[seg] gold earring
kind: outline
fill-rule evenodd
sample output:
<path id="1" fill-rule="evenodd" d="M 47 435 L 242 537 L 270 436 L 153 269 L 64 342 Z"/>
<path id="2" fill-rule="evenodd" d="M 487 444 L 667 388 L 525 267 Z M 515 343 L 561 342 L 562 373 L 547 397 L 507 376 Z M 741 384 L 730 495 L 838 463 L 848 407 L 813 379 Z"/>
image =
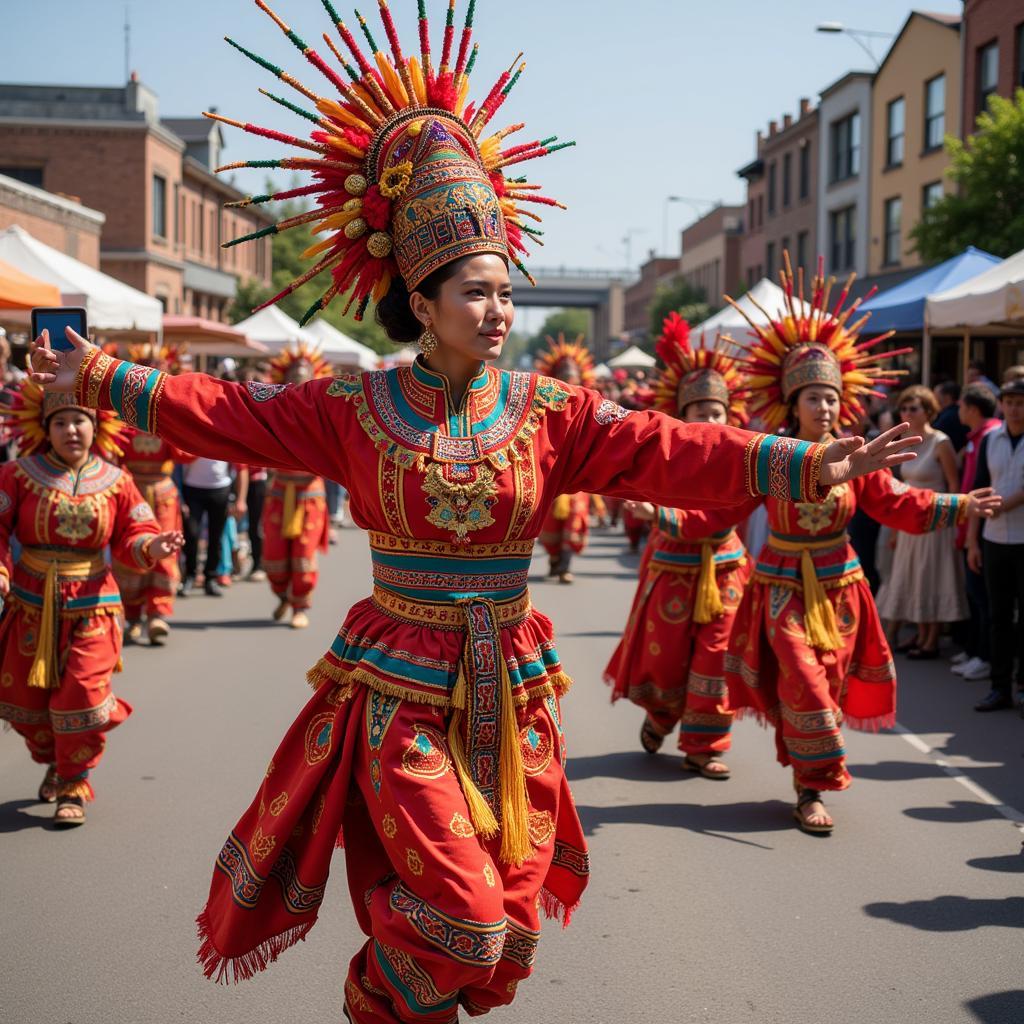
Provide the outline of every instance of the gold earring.
<path id="1" fill-rule="evenodd" d="M 418 342 L 420 350 L 425 357 L 429 357 L 436 350 L 438 343 L 438 339 L 430 327 L 426 327 L 422 333 Z"/>

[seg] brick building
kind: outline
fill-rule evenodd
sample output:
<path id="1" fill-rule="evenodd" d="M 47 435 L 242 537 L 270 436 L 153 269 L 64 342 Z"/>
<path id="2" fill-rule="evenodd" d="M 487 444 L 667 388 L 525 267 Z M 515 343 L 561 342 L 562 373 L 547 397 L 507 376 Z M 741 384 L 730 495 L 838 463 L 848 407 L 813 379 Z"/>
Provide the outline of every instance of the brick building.
<path id="1" fill-rule="evenodd" d="M 993 92 L 1004 97 L 1011 97 L 1016 89 L 1024 86 L 1024 0 L 965 0 L 962 22 L 962 42 L 963 68 L 961 134 L 965 136 L 973 131 L 976 116 L 984 110 L 987 97 Z"/>
<path id="2" fill-rule="evenodd" d="M 657 257 L 652 249 L 646 262 L 641 265 L 639 278 L 624 291 L 624 331 L 629 334 L 632 340 L 642 340 L 650 334 L 650 305 L 659 287 L 678 278 L 679 274 L 679 262 L 677 258 Z"/>
<path id="3" fill-rule="evenodd" d="M 269 238 L 228 250 L 219 249 L 221 241 L 265 226 L 273 221 L 262 209 L 222 210 L 222 203 L 243 195 L 213 175 L 222 142 L 217 126 L 202 118 L 160 120 L 157 97 L 134 76 L 124 87 L 43 86 L 0 84 L 0 173 L 51 193 L 75 195 L 86 205 L 105 214 L 100 253 L 100 270 L 159 299 L 168 313 L 203 316 L 222 321 L 240 278 L 254 278 L 270 284 L 271 255 Z"/>
<path id="4" fill-rule="evenodd" d="M 741 249 L 743 238 L 745 206 L 728 206 L 720 205 L 682 231 L 682 253 L 679 263 L 679 276 L 695 287 L 703 290 L 707 302 L 716 307 L 722 303 L 722 293 L 735 293 L 744 277 L 744 272 L 741 268 Z M 746 281 L 749 287 L 755 281 Z"/>
<path id="5" fill-rule="evenodd" d="M 765 276 L 776 280 L 782 260 L 782 252 L 787 249 L 795 266 L 813 267 L 817 250 L 818 112 L 807 98 L 801 98 L 798 117 L 786 114 L 780 126 L 775 120 L 769 123 L 767 135 L 757 132 L 756 158 L 736 173 L 747 182 L 746 207 L 746 231 L 740 249 L 742 275 L 750 286 Z"/>

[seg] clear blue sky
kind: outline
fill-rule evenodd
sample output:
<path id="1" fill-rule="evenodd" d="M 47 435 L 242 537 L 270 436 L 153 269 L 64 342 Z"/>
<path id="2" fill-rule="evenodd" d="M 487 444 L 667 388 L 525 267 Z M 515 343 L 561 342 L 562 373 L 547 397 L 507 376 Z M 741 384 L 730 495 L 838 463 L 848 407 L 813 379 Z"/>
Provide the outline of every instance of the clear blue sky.
<path id="1" fill-rule="evenodd" d="M 545 213 L 546 247 L 533 253 L 534 265 L 623 266 L 626 235 L 633 228 L 631 251 L 634 265 L 662 243 L 666 195 L 741 201 L 742 183 L 734 171 L 752 158 L 755 132 L 853 68 L 866 67 L 868 58 L 849 37 L 814 33 L 819 20 L 840 21 L 854 28 L 897 32 L 911 8 L 893 0 L 632 0 L 619 4 L 573 0 L 517 0 L 505 7 L 496 0 L 478 0 L 476 38 L 482 44 L 471 95 L 479 100 L 522 48 L 529 66 L 496 121 L 527 121 L 521 140 L 552 135 L 577 139 L 577 147 L 526 165 L 532 178 L 570 207 Z M 256 93 L 261 86 L 284 95 L 291 91 L 222 42 L 226 34 L 280 65 L 323 94 L 331 87 L 250 0 L 0 0 L 6 40 L 0 78 L 9 82 L 113 85 L 123 82 L 125 7 L 131 16 L 131 65 L 158 95 L 163 116 L 194 116 L 212 104 L 226 115 L 301 134 L 306 123 Z M 272 0 L 271 6 L 310 44 L 326 55 L 320 33 L 333 30 L 319 0 Z M 227 127 L 225 160 L 276 157 L 282 148 Z M 416 48 L 415 0 L 391 0 L 406 52 Z M 670 238 L 694 216 L 691 207 L 677 203 L 667 207 Z M 435 53 L 439 50 L 445 0 L 428 0 Z M 361 8 L 383 42 L 374 0 L 363 0 Z M 930 0 L 929 9 L 957 13 L 959 0 Z M 236 180 L 239 187 L 260 189 L 262 171 Z M 340 0 L 335 5 L 354 29 L 350 6 Z"/>

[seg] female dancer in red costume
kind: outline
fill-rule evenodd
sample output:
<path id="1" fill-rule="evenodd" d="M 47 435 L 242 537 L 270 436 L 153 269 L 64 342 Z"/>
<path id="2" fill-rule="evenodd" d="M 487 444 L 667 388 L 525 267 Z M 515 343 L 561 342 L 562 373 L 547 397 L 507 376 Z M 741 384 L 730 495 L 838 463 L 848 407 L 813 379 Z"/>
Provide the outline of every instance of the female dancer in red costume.
<path id="1" fill-rule="evenodd" d="M 656 753 L 677 723 L 685 767 L 715 781 L 729 778 L 729 770 L 719 755 L 729 749 L 732 715 L 729 710 L 723 664 L 730 632 L 751 569 L 744 547 L 732 527 L 710 536 L 691 526 L 686 511 L 633 502 L 632 513 L 655 524 L 640 568 L 638 587 L 624 635 L 605 669 L 605 679 L 613 688 L 613 701 L 625 697 L 646 711 L 639 739 L 647 753 Z M 665 367 L 656 384 L 654 408 L 689 422 L 745 424 L 746 393 L 743 380 L 734 360 L 710 348 L 690 346 L 688 323 L 674 313 L 666 317 L 656 350 Z"/>
<path id="2" fill-rule="evenodd" d="M 325 485 L 322 477 L 306 472 L 275 470 L 270 474 L 263 514 L 264 545 L 262 563 L 278 604 L 273 614 L 274 621 L 280 621 L 292 610 L 290 626 L 295 629 L 307 628 L 309 622 L 307 614 L 318 577 L 317 555 L 328 548 L 329 532 Z M 298 385 L 310 380 L 330 377 L 330 367 L 319 353 L 301 343 L 286 350 L 271 362 L 273 383 L 280 385 Z"/>
<path id="3" fill-rule="evenodd" d="M 760 497 L 729 513 L 690 514 L 710 531 L 731 526 L 765 501 L 770 532 L 736 616 L 725 664 L 730 704 L 738 714 L 751 713 L 774 727 L 778 761 L 792 767 L 797 800 L 793 813 L 799 827 L 811 833 L 828 834 L 835 826 L 821 799 L 821 790 L 843 790 L 850 785 L 840 724 L 875 730 L 895 723 L 896 676 L 890 650 L 859 561 L 849 543 L 846 526 L 858 505 L 883 524 L 914 533 L 949 527 L 969 516 L 988 516 L 999 503 L 988 488 L 965 496 L 913 489 L 885 469 L 832 488 L 823 503 L 788 503 Z M 820 267 L 809 306 L 797 299 L 786 253 L 785 287 L 788 306 L 766 327 L 751 325 L 756 335 L 746 364 L 751 413 L 770 430 L 785 424 L 800 442 L 828 442 L 838 427 L 861 421 L 863 396 L 874 394 L 874 385 L 898 373 L 880 369 L 872 348 L 890 335 L 859 343 L 858 333 L 867 317 L 851 323 L 860 301 L 843 310 L 850 282 L 830 310 L 831 281 L 824 281 Z"/>
<path id="4" fill-rule="evenodd" d="M 756 492 L 813 501 L 832 485 L 906 457 L 896 430 L 866 445 L 857 439 L 818 445 L 623 409 L 594 393 L 550 378 L 493 369 L 514 318 L 507 264 L 518 263 L 524 240 L 523 203 L 544 198 L 503 171 L 518 161 L 550 151 L 550 142 L 512 146 L 504 132 L 484 130 L 513 82 L 504 76 L 479 106 L 465 107 L 467 60 L 450 69 L 448 45 L 435 68 L 424 17 L 419 56 L 403 55 L 386 4 L 381 3 L 394 63 L 377 51 L 377 74 L 344 26 L 338 28 L 363 73 L 351 88 L 328 67 L 343 92 L 339 100 L 317 98 L 318 126 L 297 165 L 312 167 L 318 203 L 321 263 L 334 274 L 327 297 L 350 291 L 362 309 L 376 296 L 378 317 L 396 342 L 419 340 L 422 355 L 411 366 L 284 387 L 239 386 L 199 374 L 176 378 L 110 358 L 72 334 L 72 352 L 52 352 L 44 340 L 32 353 L 37 380 L 79 395 L 198 454 L 333 477 L 349 490 L 354 522 L 370 532 L 374 592 L 351 609 L 334 643 L 308 674 L 317 690 L 274 754 L 256 797 L 222 847 L 201 925 L 201 959 L 209 976 L 247 978 L 305 935 L 315 922 L 340 830 L 353 905 L 368 941 L 353 958 L 345 988 L 346 1012 L 358 1024 L 454 1021 L 460 1005 L 473 1015 L 510 1002 L 535 961 L 541 909 L 567 918 L 584 890 L 589 870 L 585 841 L 566 783 L 559 698 L 570 682 L 560 666 L 549 620 L 532 606 L 526 584 L 535 538 L 556 496 L 581 491 L 653 499 L 668 506 L 717 506 Z M 279 23 L 311 62 L 324 63 L 293 31 Z"/>
<path id="5" fill-rule="evenodd" d="M 0 627 L 0 715 L 23 737 L 33 760 L 48 767 L 38 795 L 43 802 L 56 802 L 54 822 L 57 827 L 80 826 L 85 820 L 84 803 L 95 798 L 88 776 L 103 757 L 105 733 L 125 720 L 133 709 L 111 693 L 111 676 L 119 670 L 121 597 L 103 550 L 109 545 L 119 562 L 142 573 L 179 550 L 183 538 L 178 530 L 159 532 L 153 513 L 128 474 L 93 452 L 121 455 L 117 442 L 121 426 L 110 413 L 97 414 L 71 395 L 42 391 L 37 384 L 25 381 L 11 419 L 22 457 L 0 466 L 0 593 L 5 601 Z M 10 568 L 12 540 L 22 545 L 17 562 Z"/>

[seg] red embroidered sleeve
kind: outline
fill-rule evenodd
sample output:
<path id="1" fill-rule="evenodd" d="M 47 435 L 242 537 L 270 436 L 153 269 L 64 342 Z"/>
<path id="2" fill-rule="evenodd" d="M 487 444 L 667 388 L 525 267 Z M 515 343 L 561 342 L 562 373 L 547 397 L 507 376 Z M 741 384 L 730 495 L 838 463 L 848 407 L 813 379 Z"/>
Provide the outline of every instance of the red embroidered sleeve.
<path id="1" fill-rule="evenodd" d="M 883 524 L 908 533 L 920 534 L 960 524 L 966 520 L 970 502 L 966 494 L 941 493 L 911 486 L 896 478 L 889 469 L 883 469 L 854 482 L 858 503 L 870 516 Z"/>

